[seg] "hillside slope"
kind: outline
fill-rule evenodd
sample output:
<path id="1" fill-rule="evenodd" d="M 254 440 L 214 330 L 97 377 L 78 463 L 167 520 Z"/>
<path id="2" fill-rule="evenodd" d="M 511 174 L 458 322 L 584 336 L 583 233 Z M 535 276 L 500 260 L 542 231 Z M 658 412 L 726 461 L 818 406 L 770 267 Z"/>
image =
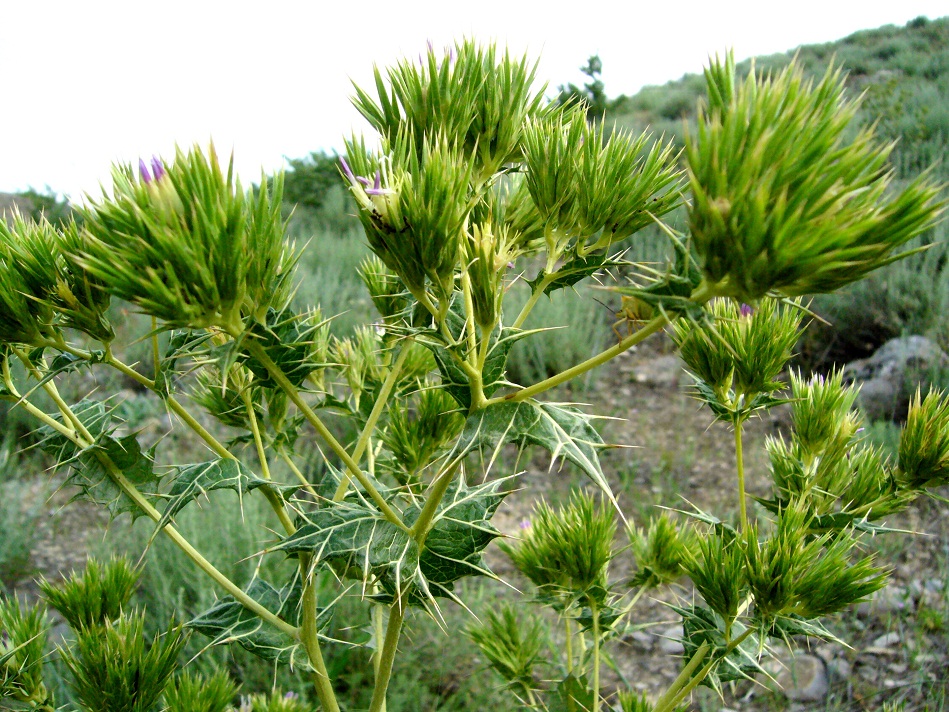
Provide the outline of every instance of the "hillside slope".
<path id="1" fill-rule="evenodd" d="M 949 16 L 935 20 L 917 18 L 903 27 L 888 25 L 877 29 L 860 31 L 835 42 L 804 46 L 788 52 L 746 60 L 739 65 L 739 72 L 746 75 L 753 65 L 758 73 L 781 69 L 796 55 L 807 74 L 821 76 L 831 63 L 847 72 L 847 83 L 854 95 L 865 92 L 863 120 L 877 122 L 879 133 L 888 138 L 899 139 L 902 145 L 895 158 L 898 172 L 907 175 L 918 173 L 921 168 L 945 157 L 949 133 Z M 659 86 L 647 86 L 633 96 L 621 96 L 611 101 L 606 117 L 618 125 L 639 131 L 649 127 L 681 142 L 685 124 L 695 120 L 697 103 L 706 88 L 702 73 L 695 73 Z M 911 161 L 905 148 L 909 145 L 915 146 Z M 941 173 L 946 174 L 946 160 Z"/>

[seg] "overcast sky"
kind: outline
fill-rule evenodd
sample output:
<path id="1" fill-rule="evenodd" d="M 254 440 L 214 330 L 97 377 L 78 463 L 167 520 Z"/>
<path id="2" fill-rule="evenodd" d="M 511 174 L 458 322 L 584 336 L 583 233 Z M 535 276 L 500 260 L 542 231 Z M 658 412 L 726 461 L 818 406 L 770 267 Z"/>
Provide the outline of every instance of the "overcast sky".
<path id="1" fill-rule="evenodd" d="M 648 2 L 521 2 L 517 0 L 477 0 L 473 2 L 402 0 L 225 2 L 198 0 L 20 0 L 0 0 L 0 192 L 48 186 L 77 200 L 107 179 L 111 162 L 172 154 L 174 145 L 214 140 L 221 153 L 234 151 L 240 174 L 249 181 L 284 164 L 284 158 L 341 147 L 341 135 L 367 128 L 349 104 L 352 80 L 367 85 L 375 62 L 384 65 L 406 55 L 416 57 L 430 39 L 438 48 L 464 36 L 501 43 L 540 59 L 539 78 L 551 85 L 583 81 L 578 68 L 595 52 L 603 59 L 603 79 L 609 96 L 633 93 L 645 84 L 659 84 L 700 70 L 709 54 L 733 47 L 739 59 L 841 38 L 857 30 L 949 14 L 946 0 L 797 0 L 790 2 L 723 0 Z"/>

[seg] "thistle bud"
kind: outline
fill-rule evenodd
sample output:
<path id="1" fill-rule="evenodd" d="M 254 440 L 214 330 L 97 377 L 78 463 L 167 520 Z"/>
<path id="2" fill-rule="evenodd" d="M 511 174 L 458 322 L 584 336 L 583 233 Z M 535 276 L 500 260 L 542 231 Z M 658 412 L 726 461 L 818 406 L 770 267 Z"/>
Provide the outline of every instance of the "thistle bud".
<path id="1" fill-rule="evenodd" d="M 892 146 L 878 143 L 869 128 L 850 140 L 848 130 L 859 104 L 843 100 L 844 84 L 839 71 L 831 68 L 817 84 L 805 79 L 796 62 L 772 78 L 751 74 L 742 82 L 736 82 L 734 59 L 730 53 L 723 64 L 716 59 L 706 71 L 710 98 L 700 110 L 698 132 L 685 140 L 692 199 L 689 211 L 690 230 L 711 291 L 751 303 L 770 293 L 792 296 L 833 291 L 898 258 L 897 249 L 932 225 L 942 207 L 938 200 L 938 189 L 922 177 L 901 191 L 892 191 L 886 163 Z"/>
<path id="2" fill-rule="evenodd" d="M 798 304 L 780 306 L 775 300 L 765 299 L 753 313 L 731 300 L 713 300 L 709 307 L 710 319 L 709 323 L 692 323 L 681 319 L 674 324 L 674 337 L 687 368 L 714 393 L 720 405 L 731 410 L 747 408 L 757 395 L 772 393 L 785 387 L 777 378 L 791 357 L 793 347 L 800 335 L 800 312 Z"/>
<path id="3" fill-rule="evenodd" d="M 575 491 L 567 505 L 555 511 L 542 501 L 535 510 L 530 528 L 524 531 L 521 543 L 516 547 L 506 546 L 502 547 L 520 571 L 545 593 L 564 603 L 589 595 L 601 598 L 605 595 L 607 583 L 607 566 L 613 555 L 612 545 L 615 528 L 612 508 L 597 508 L 594 498 L 583 492 Z"/>
<path id="4" fill-rule="evenodd" d="M 901 434 L 899 446 L 899 477 L 904 486 L 916 489 L 940 486 L 949 482 L 949 399 L 942 391 L 931 391 L 924 400 L 918 390 L 910 405 L 906 423 Z"/>
<path id="5" fill-rule="evenodd" d="M 110 293 L 137 305 L 142 311 L 176 327 L 201 328 L 215 325 L 233 331 L 242 329 L 242 319 L 249 316 L 262 320 L 269 308 L 282 309 L 289 300 L 291 271 L 296 259 L 285 240 L 285 224 L 281 214 L 282 179 L 275 180 L 271 189 L 265 180 L 258 191 L 244 191 L 234 175 L 232 158 L 225 174 L 212 147 L 206 156 L 198 147 L 186 154 L 179 149 L 172 164 L 153 159 L 151 169 L 141 161 L 137 180 L 132 166 L 117 166 L 113 172 L 113 190 L 83 208 L 84 240 L 74 260 L 104 285 Z"/>

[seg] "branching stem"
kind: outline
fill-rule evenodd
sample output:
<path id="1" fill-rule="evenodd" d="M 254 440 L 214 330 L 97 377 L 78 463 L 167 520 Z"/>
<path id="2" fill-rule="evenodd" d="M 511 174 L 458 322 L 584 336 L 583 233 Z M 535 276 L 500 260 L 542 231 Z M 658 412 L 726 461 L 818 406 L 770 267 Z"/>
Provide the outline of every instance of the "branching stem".
<path id="1" fill-rule="evenodd" d="M 407 526 L 360 469 L 358 465 L 303 398 L 299 391 L 288 379 L 282 370 L 269 356 L 264 348 L 255 339 L 249 339 L 245 342 L 249 351 L 265 368 L 318 433 L 342 461 L 354 477 L 359 481 L 386 519 L 403 530 L 408 531 Z"/>
<path id="2" fill-rule="evenodd" d="M 403 342 L 399 355 L 389 371 L 377 397 L 369 416 L 357 441 L 351 458 L 358 465 L 369 443 L 370 439 L 381 416 L 384 411 L 392 391 L 397 383 L 411 346 L 413 340 L 409 339 Z M 344 472 L 333 498 L 333 502 L 340 502 L 344 498 L 351 480 L 348 474 Z"/>

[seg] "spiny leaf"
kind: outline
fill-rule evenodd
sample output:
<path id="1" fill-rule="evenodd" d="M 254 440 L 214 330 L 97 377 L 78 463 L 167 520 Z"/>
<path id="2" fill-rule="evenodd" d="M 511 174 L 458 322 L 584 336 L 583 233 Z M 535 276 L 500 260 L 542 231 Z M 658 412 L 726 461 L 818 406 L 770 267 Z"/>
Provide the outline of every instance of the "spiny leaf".
<path id="1" fill-rule="evenodd" d="M 498 491 L 504 480 L 493 480 L 474 487 L 466 486 L 463 476 L 458 476 L 437 511 L 419 558 L 420 571 L 426 582 L 428 591 L 432 596 L 447 595 L 453 588 L 454 582 L 465 576 L 482 575 L 489 572 L 482 558 L 482 552 L 492 540 L 501 535 L 489 522 L 503 499 L 509 493 Z M 414 522 L 420 510 L 414 507 L 405 512 L 406 523 Z"/>
<path id="2" fill-rule="evenodd" d="M 741 644 L 725 654 L 729 644 L 726 640 L 723 620 L 712 610 L 702 607 L 695 606 L 684 608 L 674 606 L 670 607 L 682 616 L 684 633 L 682 641 L 685 651 L 685 660 L 690 659 L 704 642 L 711 646 L 711 651 L 706 655 L 705 662 L 719 661 L 701 684 L 719 691 L 723 682 L 752 678 L 763 671 L 758 661 L 759 644 L 756 634 L 750 634 Z M 745 632 L 737 622 L 730 632 L 732 639 Z"/>
<path id="3" fill-rule="evenodd" d="M 286 492 L 286 496 L 300 488 L 295 485 L 289 486 L 272 483 L 257 476 L 236 459 L 220 458 L 213 460 L 179 467 L 174 477 L 174 484 L 168 494 L 168 502 L 156 529 L 160 529 L 166 524 L 186 505 L 208 491 L 222 489 L 230 489 L 242 495 L 262 486 L 271 486 Z"/>
<path id="4" fill-rule="evenodd" d="M 464 408 L 470 408 L 471 404 L 470 386 L 468 377 L 451 353 L 452 349 L 463 358 L 457 347 L 446 345 L 441 335 L 433 330 L 425 330 L 418 334 L 418 341 L 424 345 L 432 352 L 442 378 L 442 383 L 448 393 Z M 502 386 L 508 355 L 515 342 L 534 332 L 516 330 L 504 328 L 495 330 L 491 335 L 488 355 L 482 373 L 484 395 L 489 396 Z M 446 317 L 447 330 L 457 342 L 461 342 L 465 327 L 465 318 L 461 299 L 454 299 Z"/>
<path id="5" fill-rule="evenodd" d="M 154 390 L 161 395 L 166 396 L 171 394 L 174 379 L 178 373 L 178 361 L 195 354 L 195 349 L 208 341 L 211 337 L 210 332 L 199 332 L 188 330 L 173 330 L 170 335 L 169 341 L 163 357 L 159 363 L 154 383 Z"/>
<path id="6" fill-rule="evenodd" d="M 469 417 L 456 446 L 453 456 L 460 458 L 474 450 L 495 450 L 505 443 L 514 443 L 522 447 L 528 444 L 540 445 L 550 452 L 554 463 L 560 456 L 578 466 L 615 503 L 615 499 L 599 463 L 597 452 L 607 447 L 590 423 L 590 417 L 573 407 L 550 403 L 524 401 L 493 404 Z"/>
<path id="7" fill-rule="evenodd" d="M 386 519 L 376 510 L 355 502 L 346 501 L 329 508 L 316 509 L 303 515 L 304 523 L 293 533 L 272 549 L 289 553 L 308 553 L 312 555 L 314 565 L 325 562 L 342 567 L 357 574 L 361 580 L 368 581 L 371 576 L 378 576 L 385 584 L 394 586 L 396 590 L 402 590 L 404 584 L 418 577 L 419 553 L 417 544 L 405 531 Z"/>
<path id="8" fill-rule="evenodd" d="M 548 281 L 543 290 L 544 294 L 549 296 L 554 291 L 572 286 L 601 270 L 621 265 L 621 261 L 608 259 L 605 251 L 602 255 L 592 254 L 584 257 L 574 256 L 566 262 L 558 269 L 548 275 L 544 270 L 540 271 L 533 280 L 526 280 L 535 293 L 546 278 L 553 278 Z"/>
<path id="9" fill-rule="evenodd" d="M 309 666 L 306 655 L 300 648 L 300 643 L 281 631 L 269 625 L 229 595 L 218 601 L 213 607 L 188 623 L 189 627 L 212 639 L 211 645 L 236 643 L 259 657 L 285 664 Z M 265 580 L 255 577 L 245 591 L 248 595 L 283 620 L 298 626 L 301 613 L 300 604 L 302 589 L 299 574 L 291 582 L 279 590 Z M 325 627 L 329 619 L 329 609 L 322 609 L 318 615 L 318 626 Z"/>

